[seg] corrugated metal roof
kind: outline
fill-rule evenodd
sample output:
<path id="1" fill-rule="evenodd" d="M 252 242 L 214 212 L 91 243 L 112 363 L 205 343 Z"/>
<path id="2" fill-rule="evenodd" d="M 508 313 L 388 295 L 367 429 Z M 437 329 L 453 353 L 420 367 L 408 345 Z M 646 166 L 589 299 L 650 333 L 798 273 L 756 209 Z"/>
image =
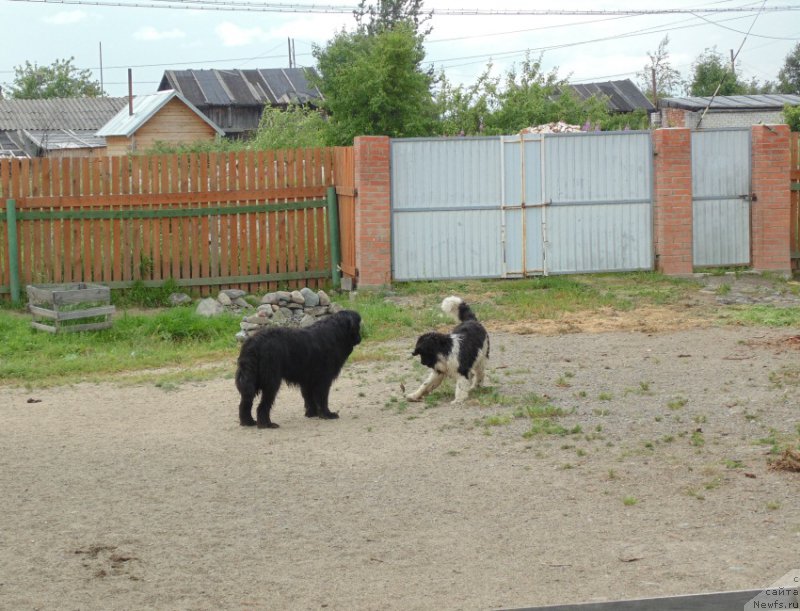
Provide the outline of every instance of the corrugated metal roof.
<path id="1" fill-rule="evenodd" d="M 197 70 L 166 70 L 159 86 L 159 90 L 173 89 L 179 92 L 197 107 L 202 108 L 206 106 L 252 106 L 281 105 L 291 103 L 311 103 L 323 99 L 321 92 L 308 81 L 309 73 L 316 74 L 312 68 L 288 68 L 282 69 L 219 70 L 215 69 Z"/>
<path id="2" fill-rule="evenodd" d="M 116 114 L 128 102 L 126 97 L 104 97 L 88 98 L 18 99 L 0 99 L 0 130 L 50 130 L 55 129 L 78 130 L 97 130 Z"/>
<path id="3" fill-rule="evenodd" d="M 0 131 L 0 159 L 5 158 L 25 158 L 29 157 L 28 153 L 24 150 L 15 133 L 10 131 Z"/>
<path id="4" fill-rule="evenodd" d="M 127 105 L 97 131 L 95 135 L 104 137 L 113 136 L 119 136 L 130 137 L 148 121 L 173 98 L 177 98 L 209 125 L 220 135 L 224 135 L 223 131 L 183 96 L 179 92 L 172 90 L 165 90 L 152 94 L 135 96 L 133 102 L 133 111 L 131 115 Z"/>
<path id="5" fill-rule="evenodd" d="M 700 111 L 706 108 L 711 100 L 709 111 L 764 110 L 780 110 L 787 104 L 793 106 L 800 105 L 800 95 L 788 94 L 764 94 L 760 95 L 717 96 L 713 98 L 709 97 L 672 97 L 659 100 L 659 108 L 676 108 L 695 111 Z"/>
<path id="6" fill-rule="evenodd" d="M 655 111 L 655 107 L 630 79 L 623 80 L 580 84 L 569 85 L 576 94 L 582 99 L 586 99 L 594 95 L 598 97 L 607 96 L 609 110 L 613 112 L 631 112 L 638 109 L 643 109 L 649 112 Z"/>
<path id="7" fill-rule="evenodd" d="M 106 146 L 105 138 L 101 137 L 95 135 L 95 130 L 49 130 L 45 131 L 37 130 L 24 130 L 24 135 L 37 147 L 45 151 L 49 151 L 69 149 L 101 148 Z"/>

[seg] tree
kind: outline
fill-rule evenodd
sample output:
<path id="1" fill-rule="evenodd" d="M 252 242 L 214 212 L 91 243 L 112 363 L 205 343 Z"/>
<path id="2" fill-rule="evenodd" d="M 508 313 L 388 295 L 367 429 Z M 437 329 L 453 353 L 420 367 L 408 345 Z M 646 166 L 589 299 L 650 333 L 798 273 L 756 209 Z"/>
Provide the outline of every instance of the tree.
<path id="1" fill-rule="evenodd" d="M 667 47 L 669 43 L 668 35 L 661 40 L 656 51 L 647 53 L 650 61 L 637 75 L 640 88 L 654 105 L 658 99 L 675 95 L 683 88 L 683 82 L 679 71 L 673 68 L 671 64 Z M 655 92 L 653 88 L 653 81 L 655 77 Z"/>
<path id="2" fill-rule="evenodd" d="M 404 23 L 411 26 L 416 33 L 423 38 L 431 32 L 431 27 L 421 30 L 422 25 L 431 19 L 432 13 L 423 14 L 422 9 L 422 0 L 378 0 L 377 7 L 371 4 L 367 6 L 365 0 L 361 0 L 358 7 L 353 13 L 358 25 L 358 29 L 372 35 L 386 29 L 392 29 L 397 23 Z"/>
<path id="3" fill-rule="evenodd" d="M 325 99 L 323 106 L 329 114 L 328 129 L 328 141 L 332 144 L 350 144 L 356 135 L 385 135 L 393 137 L 406 137 L 428 135 L 432 131 L 435 118 L 435 109 L 431 91 L 433 79 L 431 73 L 423 70 L 424 49 L 412 23 L 402 20 L 371 34 L 363 28 L 352 33 L 341 31 L 323 48 L 314 46 L 313 53 L 316 59 L 319 76 L 317 84 Z"/>
<path id="4" fill-rule="evenodd" d="M 51 66 L 41 66 L 26 61 L 24 66 L 14 66 L 15 78 L 9 90 L 9 97 L 19 99 L 65 98 L 76 97 L 96 97 L 105 95 L 100 86 L 98 81 L 91 79 L 92 73 L 89 69 L 80 70 L 73 65 L 74 57 L 64 60 L 56 60 Z"/>
<path id="5" fill-rule="evenodd" d="M 325 145 L 325 120 L 318 110 L 290 104 L 285 111 L 271 106 L 266 106 L 261 117 L 258 130 L 248 145 L 257 150 L 284 149 L 306 147 L 317 147 Z"/>
<path id="6" fill-rule="evenodd" d="M 753 85 L 758 88 L 757 81 L 753 81 L 750 86 L 738 78 L 727 61 L 715 47 L 702 52 L 692 65 L 692 78 L 689 88 L 690 96 L 711 96 L 716 94 L 720 96 L 749 94 Z"/>
<path id="7" fill-rule="evenodd" d="M 453 87 L 443 78 L 437 97 L 437 106 L 441 120 L 440 129 L 443 135 L 511 134 L 527 127 L 558 121 L 581 125 L 588 124 L 605 126 L 609 119 L 609 114 L 604 100 L 594 97 L 584 100 L 577 97 L 562 79 L 558 77 L 556 68 L 547 73 L 542 71 L 541 58 L 534 60 L 527 56 L 518 69 L 512 66 L 502 78 L 491 76 L 491 63 L 474 84 L 468 87 Z"/>
<path id="8" fill-rule="evenodd" d="M 778 89 L 781 93 L 796 94 L 800 94 L 800 42 L 794 48 L 786 57 L 783 66 L 778 74 Z"/>

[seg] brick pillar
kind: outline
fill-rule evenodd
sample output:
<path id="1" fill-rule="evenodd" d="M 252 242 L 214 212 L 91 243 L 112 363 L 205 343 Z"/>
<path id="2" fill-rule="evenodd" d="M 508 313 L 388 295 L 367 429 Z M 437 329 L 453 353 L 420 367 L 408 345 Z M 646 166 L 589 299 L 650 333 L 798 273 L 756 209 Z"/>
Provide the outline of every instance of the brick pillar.
<path id="1" fill-rule="evenodd" d="M 757 199 L 752 204 L 752 224 L 751 229 L 752 267 L 757 270 L 791 273 L 790 230 L 790 132 L 787 125 L 758 125 L 751 128 L 752 138 L 752 174 L 751 178 L 752 190 Z"/>
<path id="2" fill-rule="evenodd" d="M 693 270 L 692 183 L 691 142 L 691 133 L 689 129 L 681 128 L 666 128 L 653 131 L 653 143 L 655 156 L 654 173 L 654 238 L 657 270 L 669 275 L 690 274 Z"/>
<path id="3" fill-rule="evenodd" d="M 355 205 L 355 221 L 356 267 L 358 271 L 358 286 L 364 288 L 386 286 L 391 284 L 391 254 L 390 229 L 391 225 L 390 202 L 390 142 L 387 136 L 360 136 L 354 140 L 355 186 L 358 194 Z"/>

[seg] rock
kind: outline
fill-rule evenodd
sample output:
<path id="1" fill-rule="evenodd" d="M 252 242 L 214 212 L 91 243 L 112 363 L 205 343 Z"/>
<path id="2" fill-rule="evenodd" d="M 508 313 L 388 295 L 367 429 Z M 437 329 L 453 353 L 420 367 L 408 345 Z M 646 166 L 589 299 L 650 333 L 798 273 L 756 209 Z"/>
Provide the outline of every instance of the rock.
<path id="1" fill-rule="evenodd" d="M 279 299 L 277 293 L 273 292 L 272 293 L 268 293 L 263 296 L 261 300 L 261 304 L 277 305 L 279 303 Z"/>
<path id="2" fill-rule="evenodd" d="M 233 300 L 233 304 L 243 309 L 253 309 L 253 306 L 249 303 L 242 297 L 238 297 Z"/>
<path id="3" fill-rule="evenodd" d="M 331 304 L 330 297 L 322 290 L 317 291 L 317 296 L 319 300 L 319 305 L 323 306 L 327 306 Z"/>
<path id="4" fill-rule="evenodd" d="M 243 318 L 243 322 L 251 325 L 262 326 L 270 324 L 270 319 L 262 316 L 254 315 Z"/>
<path id="5" fill-rule="evenodd" d="M 290 297 L 291 302 L 302 305 L 305 303 L 305 299 L 303 295 L 300 291 L 296 290 L 291 292 Z"/>
<path id="6" fill-rule="evenodd" d="M 220 292 L 217 297 L 217 301 L 222 305 L 225 306 L 229 306 L 233 303 L 232 302 L 231 298 L 224 292 Z"/>
<path id="7" fill-rule="evenodd" d="M 308 314 L 304 314 L 299 323 L 299 326 L 302 328 L 308 327 L 314 324 L 318 319 L 317 317 Z"/>
<path id="8" fill-rule="evenodd" d="M 258 316 L 269 318 L 273 317 L 273 310 L 271 305 L 265 304 L 259 306 L 256 310 Z"/>
<path id="9" fill-rule="evenodd" d="M 304 299 L 303 304 L 307 307 L 314 307 L 319 305 L 320 301 L 319 296 L 311 289 L 306 287 L 300 290 L 300 292 Z"/>
<path id="10" fill-rule="evenodd" d="M 328 315 L 328 306 L 317 306 L 315 307 L 305 307 L 304 312 L 309 315 L 318 317 Z"/>
<path id="11" fill-rule="evenodd" d="M 185 305 L 192 302 L 192 300 L 190 296 L 184 293 L 173 293 L 169 296 L 168 300 L 171 306 L 178 306 Z"/>
<path id="12" fill-rule="evenodd" d="M 199 302 L 196 310 L 196 314 L 207 317 L 210 317 L 218 315 L 224 312 L 224 307 L 218 300 L 209 297 L 204 299 Z"/>
<path id="13" fill-rule="evenodd" d="M 334 314 L 343 310 L 344 309 L 340 304 L 336 303 L 332 303 L 329 307 L 328 305 L 328 310 L 330 314 Z"/>
<path id="14" fill-rule="evenodd" d="M 235 337 L 238 342 L 243 342 L 247 339 L 248 335 L 248 334 L 243 330 L 236 333 Z"/>
<path id="15" fill-rule="evenodd" d="M 291 310 L 281 308 L 274 312 L 273 318 L 272 320 L 277 324 L 285 324 L 291 317 Z"/>
<path id="16" fill-rule="evenodd" d="M 240 329 L 247 332 L 259 329 L 263 328 L 262 327 L 262 325 L 244 321 L 240 323 Z"/>
<path id="17" fill-rule="evenodd" d="M 231 300 L 235 301 L 236 299 L 244 297 L 247 293 L 240 289 L 225 289 L 221 291 L 221 292 L 227 295 Z"/>
<path id="18" fill-rule="evenodd" d="M 279 301 L 287 302 L 291 301 L 291 293 L 286 291 L 278 291 L 277 293 L 277 297 Z"/>
<path id="19" fill-rule="evenodd" d="M 301 310 L 303 309 L 303 305 L 299 303 L 291 302 L 287 304 L 284 306 L 292 310 Z"/>

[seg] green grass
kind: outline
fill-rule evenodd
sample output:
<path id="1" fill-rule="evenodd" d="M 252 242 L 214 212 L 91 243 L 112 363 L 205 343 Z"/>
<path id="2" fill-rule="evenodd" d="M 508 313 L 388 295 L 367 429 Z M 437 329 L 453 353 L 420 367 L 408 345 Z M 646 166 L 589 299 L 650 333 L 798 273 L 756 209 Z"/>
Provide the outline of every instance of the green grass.
<path id="1" fill-rule="evenodd" d="M 800 309 L 795 307 L 778 307 L 766 305 L 752 305 L 743 307 L 731 308 L 726 317 L 734 322 L 755 326 L 780 327 L 795 327 L 800 325 Z"/>
<path id="2" fill-rule="evenodd" d="M 31 329 L 29 317 L 14 313 L 0 312 L 0 335 L 5 339 L 0 344 L 0 379 L 7 383 L 47 385 L 108 378 L 121 373 L 165 367 L 188 367 L 198 363 L 226 360 L 233 362 L 238 347 L 234 336 L 238 329 L 239 317 L 224 316 L 208 319 L 196 315 L 192 309 L 178 308 L 152 314 L 127 314 L 117 317 L 112 328 L 100 331 L 51 334 Z"/>
<path id="3" fill-rule="evenodd" d="M 181 289 L 168 280 L 161 287 L 147 288 L 140 284 L 123 291 L 112 290 L 112 300 L 118 311 L 111 330 L 53 335 L 29 329 L 30 316 L 0 298 L 0 383 L 49 385 L 89 379 L 98 380 L 159 368 L 190 368 L 203 363 L 230 363 L 231 370 L 239 348 L 234 339 L 239 320 L 235 315 L 208 319 L 195 316 L 192 307 L 163 309 L 170 294 Z M 566 314 L 633 310 L 637 308 L 677 304 L 697 293 L 701 285 L 693 280 L 666 277 L 656 272 L 539 277 L 515 280 L 482 280 L 398 283 L 389 291 L 361 291 L 348 295 L 328 291 L 336 303 L 362 313 L 364 340 L 351 357 L 353 361 L 395 361 L 409 356 L 414 337 L 425 331 L 449 328 L 453 323 L 438 310 L 442 297 L 453 293 L 464 297 L 487 325 L 543 319 L 558 320 Z M 800 326 L 800 309 L 759 306 L 726 307 L 727 322 L 772 326 Z M 786 385 L 795 383 L 793 372 L 782 371 L 773 378 Z M 564 387 L 573 383 L 573 372 L 562 372 L 557 382 Z M 648 393 L 649 382 L 642 382 L 639 392 Z M 612 401 L 611 393 L 603 393 L 603 400 Z M 578 391 L 577 396 L 586 398 L 586 391 Z M 488 396 L 481 403 L 492 401 Z"/>

